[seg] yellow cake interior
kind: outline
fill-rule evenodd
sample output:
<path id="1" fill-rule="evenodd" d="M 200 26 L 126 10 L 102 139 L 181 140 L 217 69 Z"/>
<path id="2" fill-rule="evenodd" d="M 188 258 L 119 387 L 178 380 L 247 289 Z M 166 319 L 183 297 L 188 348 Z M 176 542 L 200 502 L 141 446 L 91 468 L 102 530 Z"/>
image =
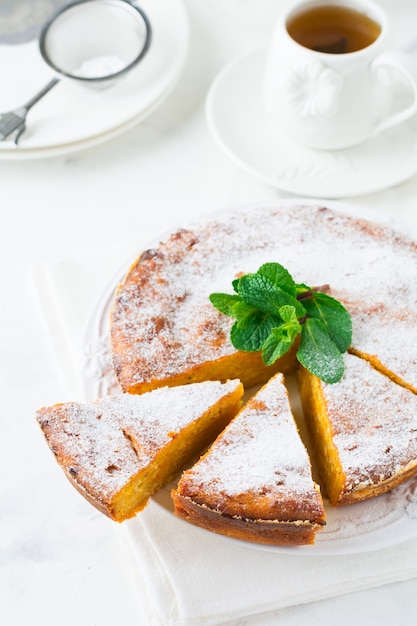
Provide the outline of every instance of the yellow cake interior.
<path id="1" fill-rule="evenodd" d="M 111 504 L 112 517 L 117 521 L 122 521 L 131 517 L 144 508 L 149 497 L 162 487 L 174 479 L 184 467 L 192 461 L 218 434 L 230 421 L 239 410 L 241 405 L 242 388 L 238 387 L 233 393 L 223 398 L 201 416 L 199 420 L 173 435 L 171 442 L 158 451 L 151 463 L 144 469 L 136 474 L 113 498 Z"/>
<path id="2" fill-rule="evenodd" d="M 338 453 L 333 442 L 332 426 L 327 416 L 326 404 L 322 393 L 320 380 L 302 367 L 298 371 L 299 390 L 303 407 L 305 421 L 311 437 L 311 442 L 315 450 L 313 454 L 316 463 L 321 485 L 323 492 L 329 499 L 332 504 L 340 504 L 339 495 L 343 490 L 346 478 L 341 465 Z"/>

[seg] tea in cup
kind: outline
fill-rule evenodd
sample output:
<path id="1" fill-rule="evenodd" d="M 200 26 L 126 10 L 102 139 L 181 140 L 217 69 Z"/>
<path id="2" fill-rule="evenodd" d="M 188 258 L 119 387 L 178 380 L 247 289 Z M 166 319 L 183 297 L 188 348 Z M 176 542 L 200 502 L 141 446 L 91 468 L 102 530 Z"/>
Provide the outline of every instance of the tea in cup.
<path id="1" fill-rule="evenodd" d="M 271 122 L 299 143 L 317 149 L 343 149 L 360 143 L 382 131 L 411 117 L 417 110 L 417 61 L 405 53 L 391 50 L 388 17 L 384 11 L 370 0 L 298 0 L 287 8 L 277 23 L 267 56 L 263 88 L 263 100 Z M 400 79 L 409 92 L 408 105 L 393 112 L 393 103 Z"/>

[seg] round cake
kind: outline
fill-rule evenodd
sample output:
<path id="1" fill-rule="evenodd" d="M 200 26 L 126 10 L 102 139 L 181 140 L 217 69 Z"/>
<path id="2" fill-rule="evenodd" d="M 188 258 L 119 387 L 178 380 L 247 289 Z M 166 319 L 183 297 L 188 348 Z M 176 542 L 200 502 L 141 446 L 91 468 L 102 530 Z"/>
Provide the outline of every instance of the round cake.
<path id="1" fill-rule="evenodd" d="M 137 394 L 161 386 L 173 386 L 202 380 L 240 378 L 245 387 L 268 381 L 276 370 L 288 374 L 298 371 L 301 399 L 314 447 L 310 452 L 316 459 L 321 489 L 334 505 L 346 504 L 384 493 L 417 473 L 417 350 L 417 245 L 413 240 L 391 228 L 317 205 L 286 205 L 274 207 L 267 206 L 231 212 L 177 232 L 155 248 L 144 252 L 130 269 L 124 281 L 117 289 L 111 316 L 110 334 L 115 373 L 122 390 Z M 285 266 L 296 282 L 318 287 L 325 285 L 329 293 L 344 304 L 350 314 L 352 323 L 352 341 L 345 359 L 347 365 L 343 379 L 339 383 L 326 385 L 300 367 L 295 357 L 296 347 L 267 368 L 257 352 L 239 352 L 233 346 L 229 337 L 233 320 L 213 307 L 209 299 L 210 293 L 233 293 L 232 281 L 271 261 Z M 185 509 L 181 504 L 176 513 L 182 515 Z"/>
<path id="2" fill-rule="evenodd" d="M 219 533 L 246 540 L 279 545 L 311 544 L 326 520 L 321 493 L 335 505 L 352 503 L 385 493 L 417 474 L 417 243 L 393 229 L 322 206 L 284 204 L 232 211 L 175 232 L 164 242 L 142 253 L 116 290 L 110 318 L 110 337 L 114 370 L 123 394 L 122 400 L 112 399 L 109 416 L 103 414 L 103 400 L 91 406 L 52 407 L 37 414 L 52 450 L 74 484 L 102 511 L 120 522 L 142 508 L 151 494 L 179 471 L 186 470 L 173 493 L 175 513 L 187 521 Z M 347 307 L 352 323 L 352 342 L 343 358 L 346 367 L 341 381 L 327 384 L 302 367 L 296 358 L 297 344 L 269 367 L 264 364 L 259 352 L 236 351 L 229 336 L 234 320 L 220 312 L 210 303 L 210 293 L 233 293 L 232 281 L 268 263 L 278 263 L 285 267 L 297 283 L 324 289 Z M 183 418 L 193 383 L 230 380 L 237 396 L 219 423 L 201 403 L 197 392 L 196 419 L 182 437 L 175 422 Z M 304 441 L 284 385 L 290 386 L 285 375 L 295 374 L 311 445 Z M 243 387 L 262 384 L 262 388 L 236 416 Z M 152 409 L 142 420 L 140 411 L 132 417 L 127 407 L 148 402 L 150 396 Z M 187 470 L 190 454 L 203 447 L 211 446 L 201 460 Z M 148 450 L 157 449 L 161 428 L 164 436 L 155 456 L 149 459 Z M 142 475 L 141 458 L 143 452 L 148 460 Z M 91 486 L 92 467 L 95 484 Z"/>

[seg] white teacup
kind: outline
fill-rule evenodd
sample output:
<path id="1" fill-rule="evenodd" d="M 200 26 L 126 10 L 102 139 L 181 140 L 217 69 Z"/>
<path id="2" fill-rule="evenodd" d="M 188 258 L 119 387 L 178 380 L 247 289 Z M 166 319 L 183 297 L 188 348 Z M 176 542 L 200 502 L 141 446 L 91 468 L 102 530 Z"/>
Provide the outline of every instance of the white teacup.
<path id="1" fill-rule="evenodd" d="M 301 144 L 318 149 L 341 149 L 358 144 L 378 133 L 411 117 L 417 110 L 417 62 L 406 54 L 390 49 L 389 21 L 385 12 L 370 0 L 298 0 L 287 7 L 278 22 L 268 51 L 263 88 L 263 100 L 272 123 Z M 400 83 L 410 92 L 405 108 L 393 111 L 393 100 Z M 359 38 L 350 31 L 359 30 L 356 21 L 360 21 Z M 327 14 L 323 13 L 326 7 L 333 7 Z M 340 34 L 340 27 L 347 30 Z"/>

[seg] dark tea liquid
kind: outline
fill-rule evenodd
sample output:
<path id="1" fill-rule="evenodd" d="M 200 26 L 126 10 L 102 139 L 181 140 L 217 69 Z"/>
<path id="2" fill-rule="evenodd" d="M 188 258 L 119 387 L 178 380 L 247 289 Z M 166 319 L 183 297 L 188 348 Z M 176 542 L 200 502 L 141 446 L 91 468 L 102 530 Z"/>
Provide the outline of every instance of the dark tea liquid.
<path id="1" fill-rule="evenodd" d="M 287 31 L 294 40 L 301 45 L 312 50 L 334 54 L 340 54 L 354 52 L 367 47 L 377 39 L 381 31 L 381 26 L 376 22 L 366 15 L 352 8 L 341 6 L 325 6 L 313 7 L 300 12 L 290 17 L 287 23 Z"/>

